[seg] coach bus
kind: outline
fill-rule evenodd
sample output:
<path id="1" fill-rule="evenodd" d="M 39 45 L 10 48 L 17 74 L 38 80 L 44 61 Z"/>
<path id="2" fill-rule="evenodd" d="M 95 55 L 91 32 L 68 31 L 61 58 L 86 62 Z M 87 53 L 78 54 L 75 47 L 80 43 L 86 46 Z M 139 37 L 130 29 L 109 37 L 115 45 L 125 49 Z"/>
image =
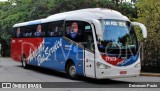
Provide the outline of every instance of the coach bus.
<path id="1" fill-rule="evenodd" d="M 69 78 L 74 79 L 79 75 L 97 79 L 104 79 L 122 77 L 134 77 L 139 75 L 141 70 L 139 47 L 137 37 L 135 31 L 134 26 L 139 26 L 145 39 L 147 36 L 147 32 L 146 28 L 143 24 L 136 22 L 131 22 L 128 18 L 117 11 L 109 9 L 99 8 L 87 8 L 89 9 L 84 9 L 67 12 L 56 14 L 43 19 L 31 21 L 15 24 L 13 27 L 13 36 L 11 42 L 11 55 L 12 59 L 16 61 L 21 62 L 23 67 L 26 68 L 30 65 L 42 67 L 55 70 L 60 72 L 64 72 Z"/>

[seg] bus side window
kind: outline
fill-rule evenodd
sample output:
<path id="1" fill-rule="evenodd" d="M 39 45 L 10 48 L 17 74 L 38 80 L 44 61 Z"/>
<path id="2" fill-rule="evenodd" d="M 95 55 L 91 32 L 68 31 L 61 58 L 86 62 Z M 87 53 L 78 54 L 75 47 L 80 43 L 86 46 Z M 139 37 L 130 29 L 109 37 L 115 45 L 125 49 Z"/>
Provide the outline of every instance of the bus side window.
<path id="1" fill-rule="evenodd" d="M 63 21 L 57 21 L 49 23 L 48 34 L 48 36 L 52 37 L 57 36 L 63 36 Z"/>
<path id="2" fill-rule="evenodd" d="M 32 31 L 36 28 L 35 27 L 34 25 L 32 25 L 24 27 L 24 32 L 25 30 L 24 36 L 27 37 L 32 37 L 33 33 Z"/>
<path id="3" fill-rule="evenodd" d="M 12 36 L 16 38 L 20 38 L 23 37 L 22 29 L 19 27 L 15 28 L 13 30 L 13 35 Z"/>
<path id="4" fill-rule="evenodd" d="M 14 27 L 12 30 L 12 37 L 15 38 L 16 38 L 16 32 L 17 28 Z"/>
<path id="5" fill-rule="evenodd" d="M 94 50 L 94 44 L 93 40 L 92 29 L 89 23 L 81 21 L 68 21 L 66 22 L 66 26 L 65 30 L 66 28 L 65 35 L 66 37 L 76 42 L 80 43 L 86 48 L 90 50 Z M 91 46 L 92 44 L 92 48 Z"/>
<path id="6" fill-rule="evenodd" d="M 24 27 L 25 26 L 21 27 L 23 37 L 26 37 L 26 26 Z"/>
<path id="7" fill-rule="evenodd" d="M 34 36 L 37 37 L 45 37 L 45 31 L 48 29 L 45 30 L 44 26 L 45 27 L 44 25 L 46 24 L 40 24 L 36 26 L 36 32 L 34 29 Z"/>
<path id="8" fill-rule="evenodd" d="M 82 43 L 84 40 L 84 32 L 83 34 L 84 30 L 83 22 L 79 21 L 67 21 L 66 23 L 65 32 L 65 36 L 70 39 L 76 42 L 78 42 Z"/>

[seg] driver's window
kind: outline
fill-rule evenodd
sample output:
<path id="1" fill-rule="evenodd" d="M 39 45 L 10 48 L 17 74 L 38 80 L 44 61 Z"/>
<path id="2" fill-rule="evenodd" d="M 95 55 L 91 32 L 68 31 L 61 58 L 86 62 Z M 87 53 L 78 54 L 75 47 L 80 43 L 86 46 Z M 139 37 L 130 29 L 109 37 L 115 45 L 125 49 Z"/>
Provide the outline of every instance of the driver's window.
<path id="1" fill-rule="evenodd" d="M 86 48 L 90 50 L 94 50 L 94 45 L 92 31 L 91 25 L 89 23 L 82 21 L 66 21 L 65 26 L 65 37 L 66 37 L 76 42 L 81 44 Z"/>

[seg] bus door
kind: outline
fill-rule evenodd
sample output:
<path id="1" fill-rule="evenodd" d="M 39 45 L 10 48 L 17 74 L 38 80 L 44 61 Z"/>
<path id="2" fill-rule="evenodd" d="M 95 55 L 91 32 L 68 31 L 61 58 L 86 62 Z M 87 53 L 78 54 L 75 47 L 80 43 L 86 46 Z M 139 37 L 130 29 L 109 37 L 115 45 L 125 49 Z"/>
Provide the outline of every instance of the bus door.
<path id="1" fill-rule="evenodd" d="M 88 77 L 95 78 L 95 62 L 94 64 L 95 60 L 95 55 L 94 51 L 95 47 L 94 49 L 95 45 L 94 47 L 93 36 L 92 31 L 86 31 L 85 34 L 85 43 L 86 41 L 85 48 L 85 75 Z"/>

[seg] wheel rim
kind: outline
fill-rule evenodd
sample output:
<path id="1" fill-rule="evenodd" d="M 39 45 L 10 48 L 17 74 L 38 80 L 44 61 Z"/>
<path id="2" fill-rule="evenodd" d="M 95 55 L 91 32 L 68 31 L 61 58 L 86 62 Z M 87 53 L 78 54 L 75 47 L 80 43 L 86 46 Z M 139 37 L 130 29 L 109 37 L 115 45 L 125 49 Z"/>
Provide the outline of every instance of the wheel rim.
<path id="1" fill-rule="evenodd" d="M 69 68 L 69 72 L 70 76 L 74 77 L 76 74 L 76 70 L 75 66 L 72 66 Z"/>

